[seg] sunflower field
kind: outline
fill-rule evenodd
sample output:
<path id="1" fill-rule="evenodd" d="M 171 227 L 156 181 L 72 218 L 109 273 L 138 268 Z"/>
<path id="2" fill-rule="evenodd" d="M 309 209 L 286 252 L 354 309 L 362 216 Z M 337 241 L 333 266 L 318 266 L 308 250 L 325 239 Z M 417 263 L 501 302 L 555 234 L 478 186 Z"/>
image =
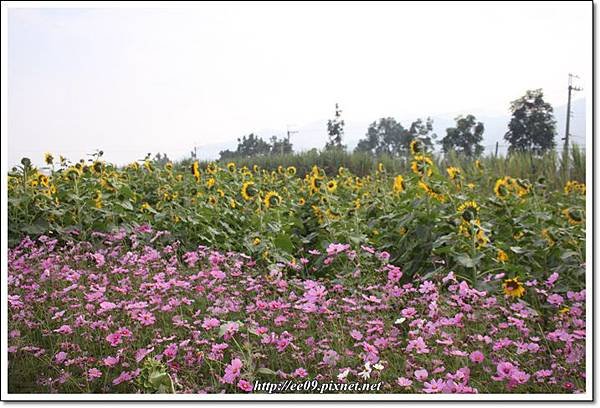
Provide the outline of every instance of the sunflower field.
<path id="1" fill-rule="evenodd" d="M 9 366 L 14 392 L 252 392 L 256 379 L 335 381 L 383 381 L 382 392 L 580 392 L 585 389 L 585 357 L 586 185 L 573 179 L 556 189 L 541 177 L 534 180 L 493 173 L 479 160 L 460 166 L 442 167 L 417 141 L 412 143 L 408 171 L 401 173 L 380 162 L 373 171 L 359 176 L 342 165 L 334 172 L 315 165 L 301 172 L 292 164 L 271 170 L 234 163 L 168 163 L 163 166 L 149 159 L 119 168 L 104 161 L 101 154 L 76 162 L 46 154 L 46 167 L 37 169 L 26 159 L 8 175 L 9 261 Z"/>

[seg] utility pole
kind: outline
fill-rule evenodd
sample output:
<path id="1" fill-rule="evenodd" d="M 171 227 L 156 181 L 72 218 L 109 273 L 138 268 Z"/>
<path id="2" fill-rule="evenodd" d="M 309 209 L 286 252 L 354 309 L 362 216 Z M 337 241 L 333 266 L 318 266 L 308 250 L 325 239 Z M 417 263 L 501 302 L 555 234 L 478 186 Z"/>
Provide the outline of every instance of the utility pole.
<path id="1" fill-rule="evenodd" d="M 290 138 L 292 134 L 296 134 L 300 132 L 298 131 L 294 131 L 290 130 L 290 125 L 287 125 L 287 140 L 288 146 L 290 142 Z M 283 150 L 283 143 L 282 145 L 282 152 Z"/>
<path id="2" fill-rule="evenodd" d="M 498 156 L 498 153 L 499 143 L 500 142 L 496 141 L 495 150 L 495 158 L 499 157 Z"/>
<path id="3" fill-rule="evenodd" d="M 581 91 L 583 88 L 573 86 L 573 78 L 580 78 L 577 76 L 569 73 L 568 96 L 567 110 L 566 117 L 566 125 L 564 141 L 563 156 L 563 167 L 565 178 L 568 174 L 569 147 L 570 125 L 570 118 L 572 114 L 571 109 L 571 99 L 572 91 Z"/>

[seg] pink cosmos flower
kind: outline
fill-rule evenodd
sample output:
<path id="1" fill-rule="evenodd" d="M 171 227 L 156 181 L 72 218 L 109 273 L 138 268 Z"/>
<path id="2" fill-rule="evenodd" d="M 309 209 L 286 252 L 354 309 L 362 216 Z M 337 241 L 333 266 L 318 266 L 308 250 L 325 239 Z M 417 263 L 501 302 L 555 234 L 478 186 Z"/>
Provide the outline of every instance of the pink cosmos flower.
<path id="1" fill-rule="evenodd" d="M 298 368 L 293 372 L 293 376 L 299 378 L 305 378 L 308 374 L 308 372 L 303 368 Z"/>
<path id="2" fill-rule="evenodd" d="M 433 380 L 430 382 L 425 382 L 424 385 L 423 391 L 426 393 L 441 393 L 445 386 L 445 381 L 440 379 L 441 380 Z"/>
<path id="3" fill-rule="evenodd" d="M 471 353 L 469 357 L 472 362 L 477 364 L 482 363 L 485 357 L 483 353 L 481 351 L 477 350 Z"/>
<path id="4" fill-rule="evenodd" d="M 61 327 L 53 331 L 64 335 L 72 334 L 71 333 L 73 332 L 72 328 L 68 325 L 62 325 Z"/>
<path id="5" fill-rule="evenodd" d="M 423 369 L 418 369 L 420 370 L 416 370 L 414 373 L 415 378 L 419 381 L 422 382 L 428 378 L 428 374 L 427 370 Z"/>
<path id="6" fill-rule="evenodd" d="M 67 358 L 67 353 L 63 352 L 65 351 L 61 351 L 55 355 L 55 360 L 57 364 L 62 364 Z"/>
<path id="7" fill-rule="evenodd" d="M 510 377 L 515 369 L 514 365 L 512 363 L 508 362 L 501 362 L 497 364 L 497 377 L 492 377 L 497 380 L 502 380 Z"/>
<path id="8" fill-rule="evenodd" d="M 114 367 L 119 361 L 119 357 L 114 357 L 110 356 L 103 359 L 104 364 L 109 367 Z"/>
<path id="9" fill-rule="evenodd" d="M 246 392 L 250 392 L 253 390 L 253 386 L 250 382 L 246 381 L 248 380 L 240 379 L 237 385 L 240 389 Z"/>
<path id="10" fill-rule="evenodd" d="M 94 380 L 92 379 L 98 378 L 102 376 L 102 372 L 96 368 L 92 368 L 88 370 L 87 375 L 89 380 Z"/>
<path id="11" fill-rule="evenodd" d="M 122 338 L 123 336 L 118 332 L 114 332 L 116 333 L 112 333 L 107 336 L 106 337 L 107 342 L 108 341 L 110 345 L 114 347 L 122 343 L 123 342 Z"/>
<path id="12" fill-rule="evenodd" d="M 224 382 L 229 384 L 233 384 L 234 382 L 239 376 L 243 365 L 241 360 L 238 358 L 234 358 L 231 362 L 225 369 L 225 373 L 223 377 Z"/>
<path id="13" fill-rule="evenodd" d="M 549 296 L 548 295 L 547 302 L 555 306 L 559 306 L 564 302 L 564 298 L 561 296 L 557 294 L 553 294 Z"/>
<path id="14" fill-rule="evenodd" d="M 154 315 L 150 312 L 146 311 L 142 311 L 138 316 L 138 320 L 141 324 L 145 326 L 149 326 L 155 323 L 156 320 Z"/>
<path id="15" fill-rule="evenodd" d="M 356 340 L 359 341 L 363 338 L 363 335 L 357 330 L 352 330 L 350 333 L 351 337 Z"/>
<path id="16" fill-rule="evenodd" d="M 412 380 L 408 379 L 404 377 L 399 377 L 396 382 L 397 382 L 398 385 L 402 387 L 408 387 L 413 384 Z"/>
<path id="17" fill-rule="evenodd" d="M 202 326 L 205 330 L 209 330 L 213 328 L 221 326 L 220 325 L 220 320 L 215 318 L 205 318 L 202 324 Z"/>

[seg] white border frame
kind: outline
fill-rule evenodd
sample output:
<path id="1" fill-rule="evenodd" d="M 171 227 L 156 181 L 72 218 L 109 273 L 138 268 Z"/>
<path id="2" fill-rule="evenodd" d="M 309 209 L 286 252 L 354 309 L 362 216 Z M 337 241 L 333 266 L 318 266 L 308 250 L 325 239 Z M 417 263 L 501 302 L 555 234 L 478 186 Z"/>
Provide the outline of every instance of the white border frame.
<path id="1" fill-rule="evenodd" d="M 7 280 L 8 228 L 7 197 L 8 149 L 6 137 L 0 137 L 2 172 L 0 183 L 0 217 L 2 246 L 1 251 L 1 304 L 0 308 L 2 327 L 1 334 L 1 400 L 6 401 L 194 401 L 321 401 L 425 401 L 431 402 L 452 401 L 592 401 L 594 388 L 593 379 L 594 369 L 592 356 L 594 327 L 596 318 L 593 308 L 595 301 L 595 288 L 593 284 L 593 257 L 595 244 L 593 240 L 593 217 L 586 217 L 586 296 L 586 393 L 578 394 L 174 394 L 155 395 L 151 394 L 8 394 L 7 324 L 8 320 L 7 305 Z M 32 2 L 6 1 L 1 4 L 1 37 L 2 41 L 1 54 L 2 67 L 1 74 L 1 135 L 7 135 L 8 68 L 8 10 L 12 8 L 128 8 L 192 8 L 198 5 L 193 2 L 161 2 L 69 1 Z M 586 214 L 595 214 L 593 206 L 594 188 L 593 159 L 595 155 L 593 148 L 593 81 L 596 73 L 591 73 L 592 79 L 584 89 L 586 100 L 586 182 L 588 194 L 586 204 Z M 591 51 L 589 65 L 593 67 L 593 55 Z M 592 161 L 589 153 L 592 152 Z"/>

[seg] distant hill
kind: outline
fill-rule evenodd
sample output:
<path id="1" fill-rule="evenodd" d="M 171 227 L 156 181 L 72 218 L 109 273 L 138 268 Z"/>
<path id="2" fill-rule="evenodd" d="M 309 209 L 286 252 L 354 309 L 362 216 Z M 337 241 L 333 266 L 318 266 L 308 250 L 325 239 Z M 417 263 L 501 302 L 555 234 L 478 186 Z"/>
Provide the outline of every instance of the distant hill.
<path id="1" fill-rule="evenodd" d="M 483 145 L 486 153 L 493 152 L 497 141 L 499 142 L 499 153 L 504 153 L 508 150 L 504 138 L 510 118 L 510 113 L 502 116 L 493 116 L 479 115 L 475 112 L 464 112 L 474 114 L 478 120 L 484 123 L 485 128 Z M 327 118 L 296 127 L 297 132 L 290 138 L 295 151 L 300 151 L 323 147 L 327 137 Z M 586 136 L 585 99 L 578 99 L 572 102 L 571 134 L 573 142 L 584 145 Z M 368 126 L 379 117 L 369 122 L 355 121 L 345 118 L 345 136 L 344 143 L 352 150 L 360 140 L 365 136 Z M 237 138 L 223 143 L 200 146 L 199 158 L 204 159 L 218 159 L 220 151 L 227 149 L 235 150 L 237 143 Z M 455 122 L 453 116 L 445 115 L 432 115 L 434 131 L 438 136 L 438 141 L 446 134 L 446 128 L 453 126 Z M 562 146 L 565 129 L 566 105 L 561 105 L 554 108 L 554 114 L 557 124 L 556 142 L 558 147 Z M 266 140 L 273 135 L 284 137 L 286 129 L 264 129 L 254 133 Z M 405 118 L 398 114 L 395 118 L 405 126 L 409 125 L 416 117 Z M 248 133 L 254 132 L 249 129 Z"/>

